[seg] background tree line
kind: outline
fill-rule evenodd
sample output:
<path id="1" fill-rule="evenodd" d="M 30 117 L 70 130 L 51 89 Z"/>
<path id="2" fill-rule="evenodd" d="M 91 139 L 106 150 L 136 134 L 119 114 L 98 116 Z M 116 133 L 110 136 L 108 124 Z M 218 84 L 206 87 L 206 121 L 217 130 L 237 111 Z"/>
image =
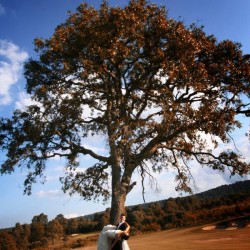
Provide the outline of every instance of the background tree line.
<path id="1" fill-rule="evenodd" d="M 205 223 L 228 219 L 240 216 L 250 216 L 250 179 L 249 181 L 239 182 L 230 185 L 226 185 L 204 192 L 198 194 L 185 197 L 171 198 L 164 200 L 127 207 L 126 209 L 128 220 L 131 226 L 131 233 L 135 234 L 168 229 L 185 226 L 190 226 Z M 68 246 L 68 239 L 70 235 L 87 233 L 100 231 L 104 225 L 109 224 L 110 208 L 105 211 L 81 217 L 70 219 L 66 219 L 61 213 L 49 222 L 48 216 L 43 213 L 33 217 L 31 224 L 24 224 L 16 223 L 15 227 L 0 230 L 0 250 L 8 250 L 43 249 L 47 249 L 48 245 L 53 246 L 55 241 L 60 239 L 61 245 Z M 77 247 L 86 243 L 78 241 L 70 247 Z M 55 245 L 53 249 L 57 249 Z"/>

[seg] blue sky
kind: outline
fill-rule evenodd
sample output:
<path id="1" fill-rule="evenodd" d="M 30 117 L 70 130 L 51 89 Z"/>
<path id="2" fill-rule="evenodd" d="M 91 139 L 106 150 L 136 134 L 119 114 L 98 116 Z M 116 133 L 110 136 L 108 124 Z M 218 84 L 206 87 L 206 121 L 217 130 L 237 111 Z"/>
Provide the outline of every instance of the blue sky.
<path id="1" fill-rule="evenodd" d="M 67 17 L 67 10 L 74 10 L 83 1 L 75 0 L 0 0 L 0 117 L 9 117 L 15 108 L 21 108 L 30 103 L 30 99 L 25 93 L 25 80 L 22 74 L 23 63 L 30 57 L 35 57 L 33 42 L 34 38 L 39 37 L 47 38 L 51 36 L 56 26 L 63 22 Z M 47 214 L 49 219 L 53 219 L 56 215 L 61 214 L 68 218 L 92 213 L 105 210 L 110 204 L 87 202 L 76 196 L 71 197 L 61 192 L 58 178 L 62 173 L 64 161 L 55 158 L 50 163 L 46 174 L 48 178 L 45 185 L 38 184 L 34 185 L 32 196 L 23 196 L 23 183 L 26 171 L 25 169 L 18 169 L 13 175 L 0 176 L 0 228 L 15 226 L 15 222 L 24 223 L 30 223 L 33 217 L 42 213 Z M 165 5 L 169 11 L 169 16 L 178 19 L 183 20 L 186 24 L 197 23 L 205 26 L 206 33 L 215 35 L 219 41 L 229 39 L 241 43 L 244 53 L 250 53 L 250 0 L 245 0 L 156 0 L 151 3 Z M 230 179 L 228 174 L 224 175 L 194 166 L 192 172 L 196 182 L 196 191 L 200 192 L 211 188 L 241 180 L 249 179 L 249 176 L 243 179 L 236 177 Z M 146 202 L 178 196 L 174 188 L 173 175 L 171 174 L 161 175 L 157 177 L 160 187 L 160 192 L 155 192 L 150 186 L 146 186 Z M 244 125 L 242 129 L 234 132 L 236 147 L 249 159 L 250 144 L 245 135 L 249 127 L 250 119 L 242 116 L 240 118 Z M 128 196 L 126 205 L 143 203 L 140 184 Z M 124 5 L 128 1 L 108 1 L 112 5 Z M 103 1 L 85 1 L 96 7 Z M 0 151 L 0 162 L 4 160 L 4 155 Z M 99 138 L 93 138 L 93 142 Z M 87 157 L 86 161 L 91 161 Z M 104 145 L 100 144 L 100 148 Z"/>

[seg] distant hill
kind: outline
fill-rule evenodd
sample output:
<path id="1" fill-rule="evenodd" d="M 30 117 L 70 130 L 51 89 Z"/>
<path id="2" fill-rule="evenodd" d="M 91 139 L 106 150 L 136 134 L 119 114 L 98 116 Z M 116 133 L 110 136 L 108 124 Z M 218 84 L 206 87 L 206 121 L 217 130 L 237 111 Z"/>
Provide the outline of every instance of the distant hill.
<path id="1" fill-rule="evenodd" d="M 205 198 L 218 198 L 232 195 L 241 194 L 249 194 L 250 196 L 250 180 L 245 180 L 247 181 L 241 181 L 231 184 L 227 185 L 223 185 L 213 189 L 207 190 L 207 191 L 196 194 L 197 197 L 202 199 Z"/>
<path id="2" fill-rule="evenodd" d="M 234 195 L 249 195 L 250 198 L 250 180 L 246 180 L 244 181 L 239 181 L 232 184 L 224 185 L 208 190 L 203 192 L 188 196 L 183 197 L 169 198 L 168 199 L 151 202 L 150 202 L 128 206 L 127 205 L 127 209 L 133 209 L 134 206 L 136 206 L 140 205 L 145 208 L 155 203 L 159 203 L 162 204 L 169 200 L 174 200 L 178 199 L 178 200 L 182 199 L 186 199 L 194 197 L 198 199 L 215 199 L 223 197 L 223 198 L 228 197 Z M 95 213 L 83 216 L 84 218 L 92 220 L 96 214 L 100 214 L 104 212 L 104 211 L 96 213 Z"/>
<path id="3" fill-rule="evenodd" d="M 250 198 L 250 180 L 245 180 L 247 181 L 242 181 L 236 182 L 232 184 L 224 185 L 218 187 L 202 192 L 192 195 L 180 197 L 172 198 L 173 197 L 163 200 L 146 203 L 140 204 L 144 207 L 147 207 L 155 203 L 164 203 L 169 200 L 179 200 L 192 198 L 201 199 L 217 199 L 223 197 L 223 198 L 228 197 L 234 195 L 249 195 Z M 128 208 L 134 207 L 132 206 L 128 206 Z"/>

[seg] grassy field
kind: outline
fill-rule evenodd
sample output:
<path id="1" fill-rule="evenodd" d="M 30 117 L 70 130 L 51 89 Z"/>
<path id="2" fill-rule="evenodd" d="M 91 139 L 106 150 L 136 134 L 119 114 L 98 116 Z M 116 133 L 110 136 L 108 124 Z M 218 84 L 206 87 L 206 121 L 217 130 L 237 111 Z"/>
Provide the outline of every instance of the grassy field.
<path id="1" fill-rule="evenodd" d="M 205 225 L 207 226 L 194 227 L 190 228 L 169 230 L 145 234 L 140 235 L 131 237 L 128 242 L 131 250 L 144 250 L 149 249 L 166 250 L 246 250 L 250 249 L 250 226 L 242 228 L 233 227 L 229 227 L 222 229 L 214 229 L 214 225 Z M 97 250 L 96 244 L 93 246 L 81 248 L 77 248 L 77 250 Z"/>

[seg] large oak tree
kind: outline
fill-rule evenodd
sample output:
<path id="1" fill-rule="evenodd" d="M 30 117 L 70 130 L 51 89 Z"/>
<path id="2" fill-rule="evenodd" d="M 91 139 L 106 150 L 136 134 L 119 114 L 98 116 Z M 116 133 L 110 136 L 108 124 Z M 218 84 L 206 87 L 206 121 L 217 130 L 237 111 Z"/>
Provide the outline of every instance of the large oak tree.
<path id="1" fill-rule="evenodd" d="M 241 125 L 236 115 L 249 109 L 250 79 L 250 57 L 243 54 L 240 44 L 227 40 L 218 42 L 214 36 L 206 34 L 202 28 L 195 25 L 185 26 L 183 22 L 168 18 L 166 9 L 141 0 L 132 0 L 123 8 L 110 6 L 105 2 L 97 9 L 81 4 L 75 13 L 69 13 L 68 19 L 56 28 L 53 35 L 49 39 L 35 38 L 35 47 L 39 58 L 29 60 L 25 65 L 26 89 L 36 103 L 27 107 L 25 111 L 16 110 L 11 119 L 1 119 L 0 136 L 0 145 L 6 153 L 6 161 L 1 164 L 1 174 L 13 172 L 16 167 L 25 166 L 29 171 L 25 183 L 25 192 L 30 194 L 32 185 L 38 177 L 43 175 L 48 159 L 58 156 L 67 158 L 66 172 L 61 179 L 63 190 L 71 194 L 78 193 L 85 199 L 111 198 L 111 224 L 117 220 L 120 212 L 124 210 L 126 197 L 133 187 L 132 174 L 138 169 L 143 182 L 146 175 L 165 170 L 176 170 L 177 190 L 190 191 L 190 182 L 192 162 L 196 161 L 202 166 L 207 166 L 222 171 L 229 169 L 232 174 L 244 175 L 249 173 L 250 167 L 237 151 L 228 150 L 215 154 L 202 135 L 210 136 L 214 147 L 218 147 L 218 140 L 226 144 L 230 142 L 230 132 Z M 101 154 L 88 146 L 87 140 L 94 135 L 106 138 L 108 152 Z M 93 166 L 87 166 L 85 162 L 81 162 L 81 155 L 87 155 L 96 160 Z"/>

